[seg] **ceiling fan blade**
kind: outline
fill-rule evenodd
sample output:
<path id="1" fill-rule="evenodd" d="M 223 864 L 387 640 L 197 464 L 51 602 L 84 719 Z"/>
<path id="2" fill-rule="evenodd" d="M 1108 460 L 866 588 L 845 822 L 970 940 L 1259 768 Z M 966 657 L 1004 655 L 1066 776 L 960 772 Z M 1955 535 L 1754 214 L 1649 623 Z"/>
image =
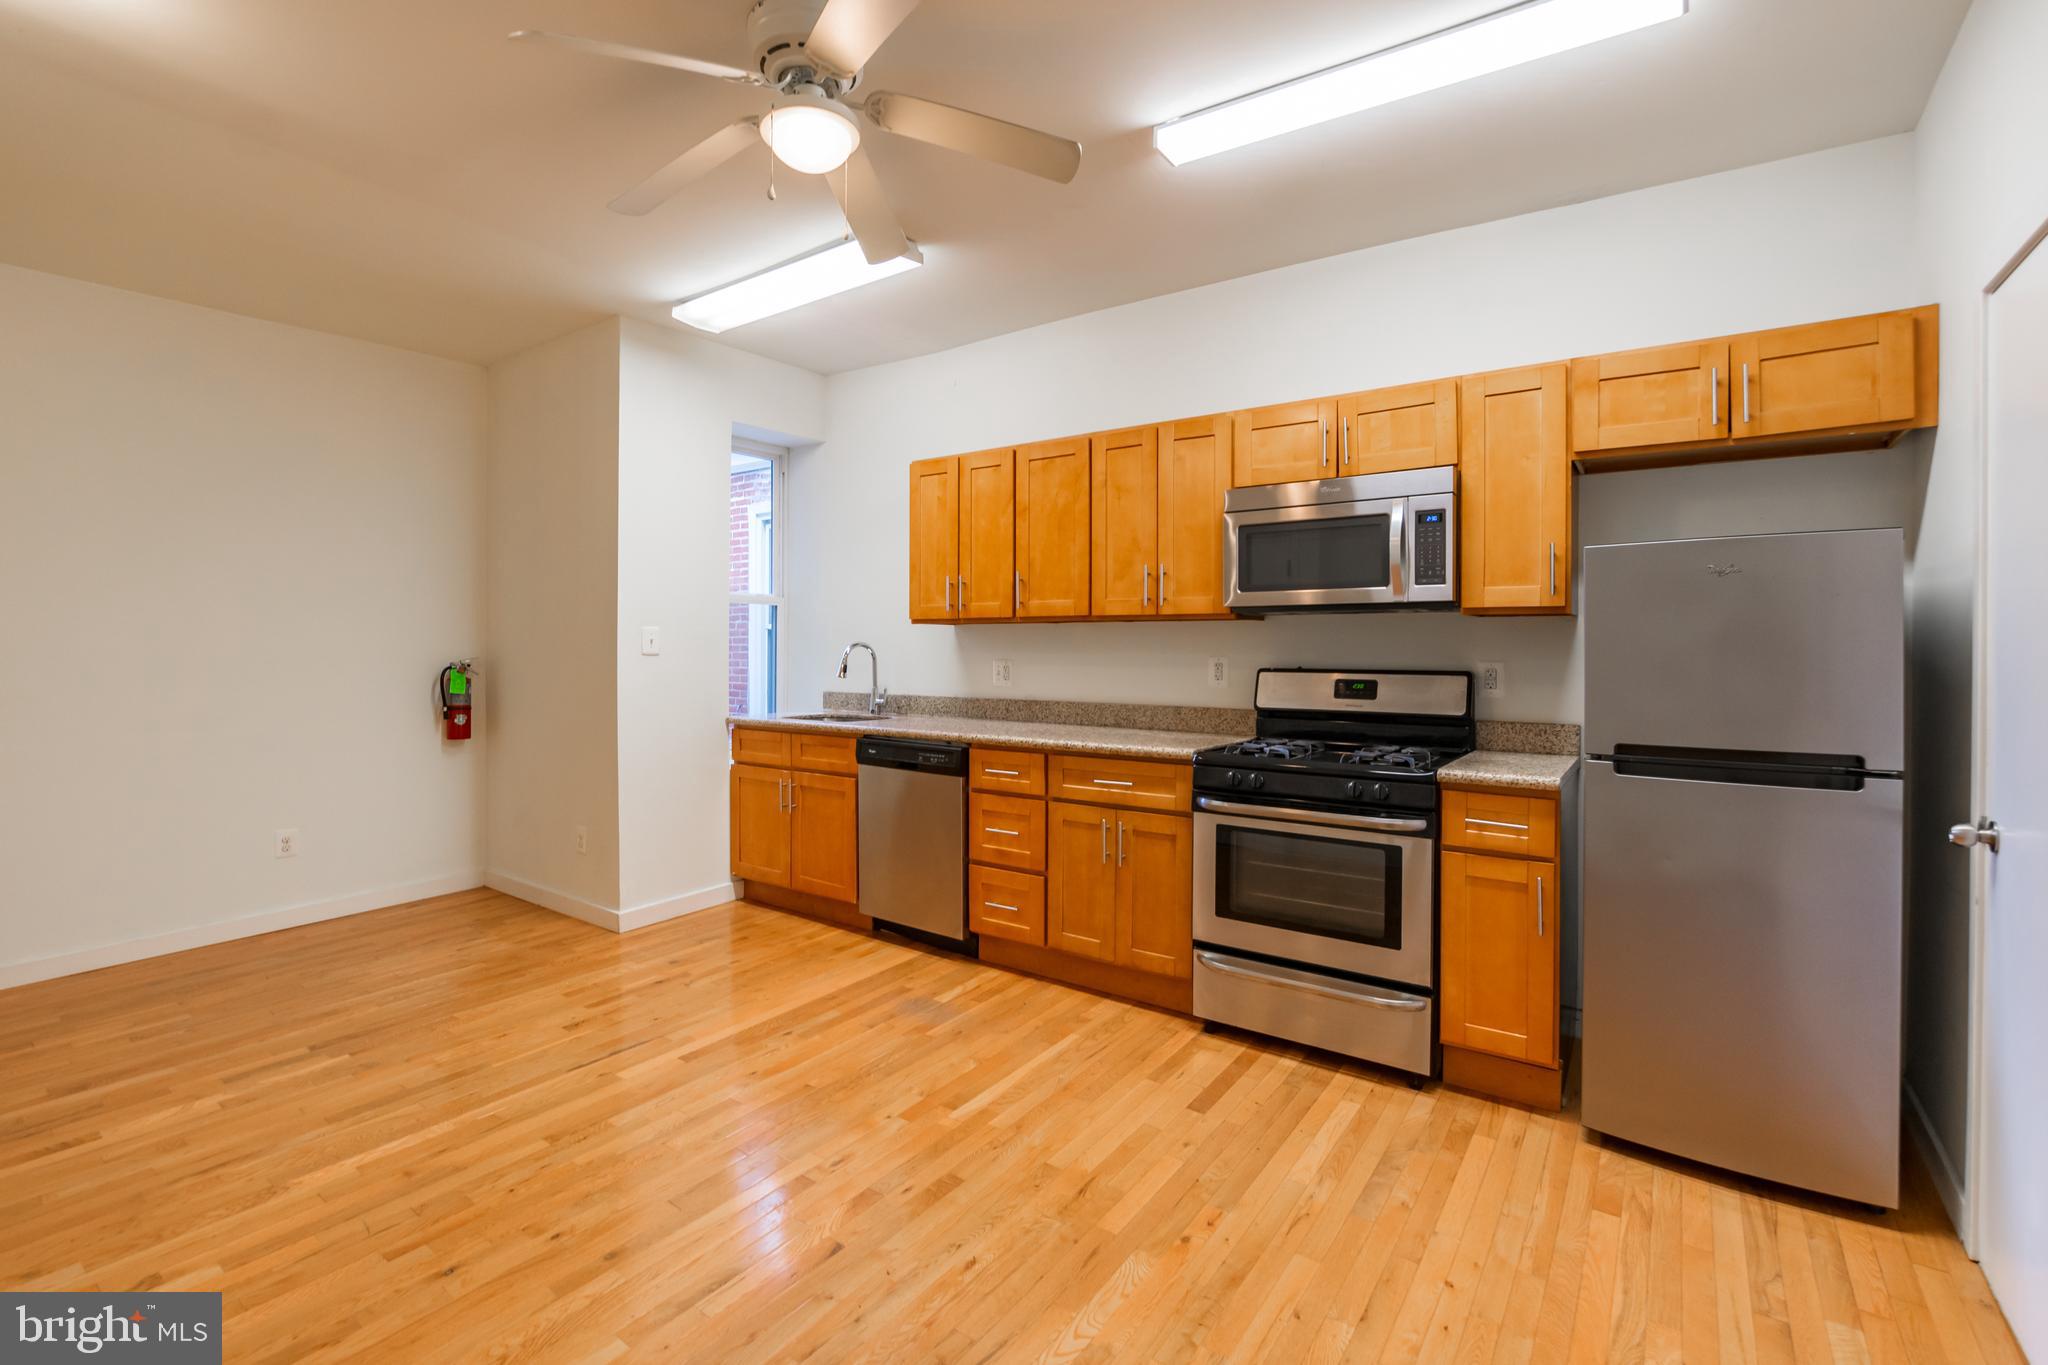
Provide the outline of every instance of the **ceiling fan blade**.
<path id="1" fill-rule="evenodd" d="M 847 76 L 857 73 L 918 4 L 920 0 L 828 0 L 804 44 L 805 51 Z"/>
<path id="2" fill-rule="evenodd" d="M 861 246 L 864 257 L 872 265 L 907 254 L 910 249 L 909 243 L 890 206 L 877 176 L 863 149 L 856 149 L 846 163 L 841 176 L 826 175 L 849 226 Z"/>
<path id="3" fill-rule="evenodd" d="M 507 36 L 513 40 L 541 42 L 592 55 L 665 67 L 728 80 L 759 81 L 753 73 L 720 64 L 630 45 L 539 30 L 517 30 Z"/>
<path id="4" fill-rule="evenodd" d="M 1018 169 L 1062 184 L 1070 182 L 1078 170 L 1083 150 L 1078 143 L 988 116 L 914 96 L 879 91 L 867 98 L 862 110 L 883 130 Z"/>
<path id="5" fill-rule="evenodd" d="M 759 118 L 746 118 L 730 125 L 691 147 L 638 185 L 612 201 L 609 206 L 613 212 L 630 215 L 643 215 L 666 202 L 688 185 L 748 147 L 759 143 Z"/>

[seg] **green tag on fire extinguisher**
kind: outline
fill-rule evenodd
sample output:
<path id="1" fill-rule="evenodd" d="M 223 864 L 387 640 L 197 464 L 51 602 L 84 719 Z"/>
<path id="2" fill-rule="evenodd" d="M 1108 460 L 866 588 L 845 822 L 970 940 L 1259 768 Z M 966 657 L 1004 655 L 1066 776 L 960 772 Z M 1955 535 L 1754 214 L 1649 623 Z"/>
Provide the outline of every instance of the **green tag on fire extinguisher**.
<path id="1" fill-rule="evenodd" d="M 466 695 L 469 689 L 469 683 L 466 673 L 460 669 L 452 669 L 449 676 L 449 694 L 453 696 Z"/>

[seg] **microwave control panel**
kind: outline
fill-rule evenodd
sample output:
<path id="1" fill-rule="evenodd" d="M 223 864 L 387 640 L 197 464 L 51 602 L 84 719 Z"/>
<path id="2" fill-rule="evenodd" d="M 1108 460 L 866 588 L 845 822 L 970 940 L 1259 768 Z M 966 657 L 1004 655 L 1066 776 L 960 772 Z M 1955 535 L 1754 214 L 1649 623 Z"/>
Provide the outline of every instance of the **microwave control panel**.
<path id="1" fill-rule="evenodd" d="M 1417 584 L 1442 585 L 1447 582 L 1447 513 L 1442 507 L 1418 508 L 1415 514 L 1414 580 Z"/>

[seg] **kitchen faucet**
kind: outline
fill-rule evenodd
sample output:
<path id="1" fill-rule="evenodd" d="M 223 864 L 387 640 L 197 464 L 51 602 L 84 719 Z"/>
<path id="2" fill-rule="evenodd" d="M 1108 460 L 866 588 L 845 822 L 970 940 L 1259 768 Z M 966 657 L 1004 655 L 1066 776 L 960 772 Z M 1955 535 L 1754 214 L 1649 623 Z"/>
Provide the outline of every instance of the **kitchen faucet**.
<path id="1" fill-rule="evenodd" d="M 878 658 L 873 648 L 865 642 L 856 641 L 848 645 L 843 652 L 837 668 L 837 678 L 844 679 L 848 676 L 850 656 L 854 648 L 868 651 L 871 667 L 871 682 L 868 703 L 868 714 L 880 716 L 887 696 L 886 689 L 879 687 L 879 671 Z"/>

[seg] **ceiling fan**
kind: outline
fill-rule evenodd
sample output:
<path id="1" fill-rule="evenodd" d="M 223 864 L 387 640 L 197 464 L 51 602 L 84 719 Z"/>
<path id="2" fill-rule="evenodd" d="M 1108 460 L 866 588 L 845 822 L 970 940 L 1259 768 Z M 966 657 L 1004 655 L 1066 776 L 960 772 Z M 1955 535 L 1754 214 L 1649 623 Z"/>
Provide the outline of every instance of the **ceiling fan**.
<path id="1" fill-rule="evenodd" d="M 878 91 L 851 100 L 865 64 L 916 6 L 919 0 L 753 0 L 746 22 L 756 61 L 752 71 L 631 45 L 536 30 L 514 31 L 511 39 L 543 42 L 593 55 L 666 67 L 767 90 L 774 104 L 765 114 L 742 119 L 702 140 L 609 204 L 616 213 L 639 215 L 649 212 L 760 138 L 783 165 L 801 173 L 825 175 L 868 262 L 880 264 L 912 249 L 860 144 L 863 121 L 884 131 L 979 157 L 1063 184 L 1070 182 L 1079 167 L 1080 144 L 989 116 L 909 95 Z"/>

